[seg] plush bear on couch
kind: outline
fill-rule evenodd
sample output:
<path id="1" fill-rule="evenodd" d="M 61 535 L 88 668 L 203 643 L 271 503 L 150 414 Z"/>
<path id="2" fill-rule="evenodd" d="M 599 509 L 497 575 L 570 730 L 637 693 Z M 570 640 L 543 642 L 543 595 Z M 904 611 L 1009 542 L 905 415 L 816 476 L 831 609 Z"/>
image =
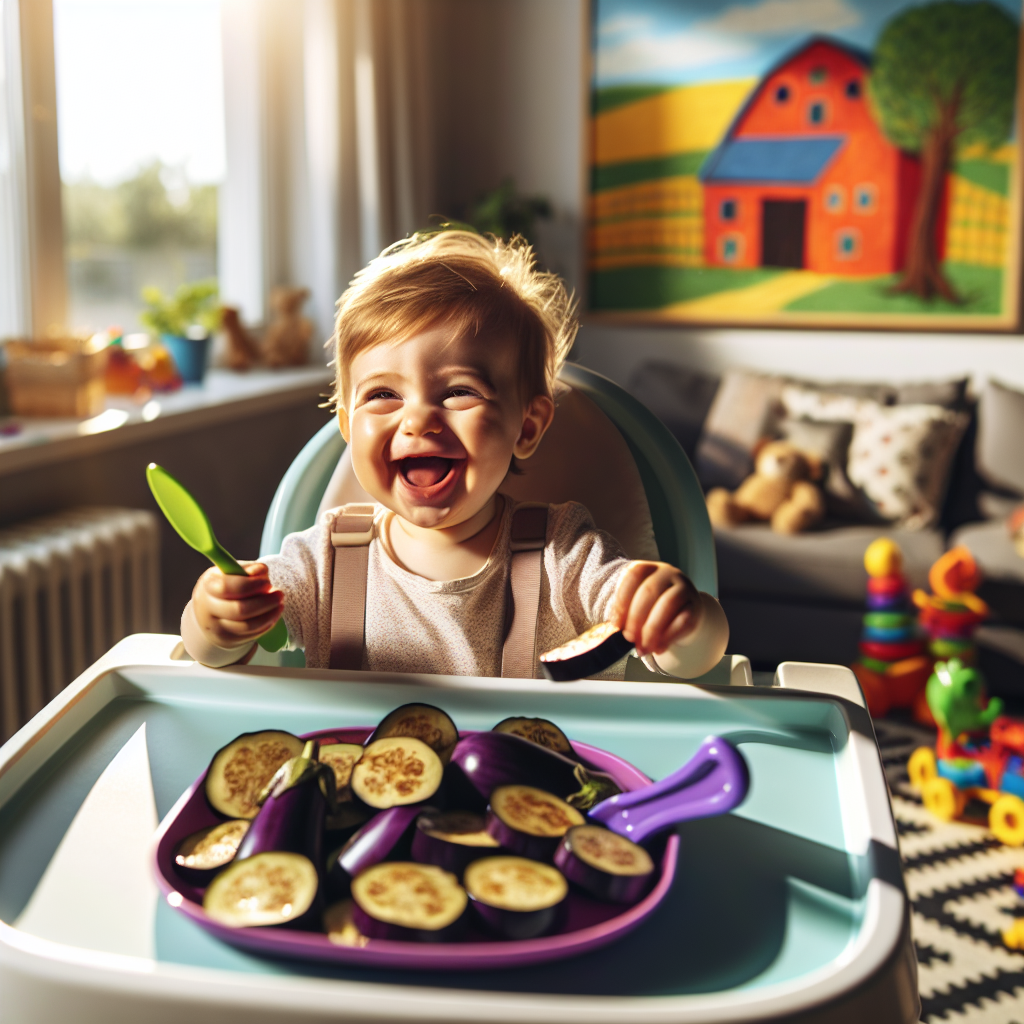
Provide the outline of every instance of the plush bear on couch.
<path id="1" fill-rule="evenodd" d="M 822 469 L 817 459 L 799 450 L 786 440 L 766 442 L 757 453 L 754 472 L 733 493 L 721 487 L 712 489 L 707 495 L 707 505 L 712 525 L 719 527 L 730 527 L 752 520 L 770 521 L 772 531 L 784 534 L 798 534 L 821 521 L 825 514 L 825 502 L 821 489 L 814 481 L 820 478 Z"/>

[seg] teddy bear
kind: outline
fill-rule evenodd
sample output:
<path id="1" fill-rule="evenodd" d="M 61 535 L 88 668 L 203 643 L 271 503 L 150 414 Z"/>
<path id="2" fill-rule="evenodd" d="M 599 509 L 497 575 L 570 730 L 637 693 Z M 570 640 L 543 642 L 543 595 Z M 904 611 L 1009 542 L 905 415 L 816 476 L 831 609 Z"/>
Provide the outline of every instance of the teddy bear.
<path id="1" fill-rule="evenodd" d="M 819 460 L 784 440 L 766 442 L 757 452 L 755 459 L 755 471 L 732 493 L 722 488 L 714 488 L 707 495 L 706 501 L 712 525 L 729 528 L 749 520 L 770 520 L 772 531 L 783 534 L 796 534 L 813 526 L 824 518 L 825 510 L 824 496 L 815 481 L 821 477 L 822 468 Z"/>
<path id="2" fill-rule="evenodd" d="M 260 360 L 260 351 L 257 342 L 241 323 L 239 310 L 234 307 L 221 307 L 221 328 L 227 340 L 228 347 L 225 361 L 229 368 L 236 371 L 244 371 L 249 369 Z"/>
<path id="3" fill-rule="evenodd" d="M 301 309 L 310 293 L 307 288 L 277 287 L 271 292 L 270 304 L 275 316 L 265 331 L 263 342 L 263 353 L 266 364 L 271 367 L 306 365 L 309 358 L 309 342 L 313 328 L 311 321 L 301 315 Z"/>

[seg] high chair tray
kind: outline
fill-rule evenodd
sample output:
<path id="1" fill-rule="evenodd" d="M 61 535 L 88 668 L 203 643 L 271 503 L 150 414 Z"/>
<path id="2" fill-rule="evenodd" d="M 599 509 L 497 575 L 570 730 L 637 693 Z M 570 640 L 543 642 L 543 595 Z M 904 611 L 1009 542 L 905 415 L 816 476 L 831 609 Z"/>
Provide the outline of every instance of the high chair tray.
<path id="1" fill-rule="evenodd" d="M 549 682 L 243 668 L 217 672 L 170 658 L 178 638 L 140 635 L 120 643 L 0 749 L 0 1018 L 24 1024 L 57 1020 L 132 1022 L 422 1021 L 591 1023 L 767 1020 L 909 1022 L 917 1019 L 916 977 L 895 836 L 885 784 L 866 711 L 843 699 L 755 687 L 697 687 L 667 683 Z M 515 969 L 444 973 L 319 964 L 252 955 L 212 937 L 160 898 L 151 865 L 154 831 L 220 746 L 241 732 L 276 727 L 295 732 L 375 722 L 395 706 L 415 699 L 443 706 L 463 729 L 481 729 L 513 713 L 549 717 L 576 739 L 614 753 L 657 780 L 683 763 L 710 732 L 736 742 L 750 766 L 751 790 L 733 814 L 683 825 L 674 886 L 657 910 L 636 930 L 607 947 L 566 960 Z"/>

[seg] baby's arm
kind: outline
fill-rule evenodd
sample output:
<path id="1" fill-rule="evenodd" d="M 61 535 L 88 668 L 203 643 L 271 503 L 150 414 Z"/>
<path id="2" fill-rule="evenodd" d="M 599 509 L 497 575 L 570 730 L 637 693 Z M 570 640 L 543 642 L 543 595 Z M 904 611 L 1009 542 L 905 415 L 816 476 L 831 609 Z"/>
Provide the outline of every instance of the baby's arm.
<path id="1" fill-rule="evenodd" d="M 266 565 L 258 562 L 242 562 L 246 575 L 226 575 L 214 566 L 204 572 L 195 585 L 191 600 L 182 618 L 182 634 L 187 651 L 200 662 L 217 667 L 238 662 L 251 652 L 257 638 L 271 628 L 281 614 L 283 603 L 283 594 L 271 586 Z"/>

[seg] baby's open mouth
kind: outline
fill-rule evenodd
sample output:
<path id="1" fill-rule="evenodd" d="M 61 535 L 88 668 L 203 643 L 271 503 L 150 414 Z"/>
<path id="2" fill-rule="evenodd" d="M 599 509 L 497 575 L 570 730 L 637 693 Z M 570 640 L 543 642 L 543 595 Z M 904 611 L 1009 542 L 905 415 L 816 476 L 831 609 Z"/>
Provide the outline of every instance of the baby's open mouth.
<path id="1" fill-rule="evenodd" d="M 451 470 L 454 460 L 447 458 L 432 456 L 402 458 L 399 464 L 400 471 L 405 479 L 413 486 L 419 488 L 430 487 L 444 480 Z"/>

